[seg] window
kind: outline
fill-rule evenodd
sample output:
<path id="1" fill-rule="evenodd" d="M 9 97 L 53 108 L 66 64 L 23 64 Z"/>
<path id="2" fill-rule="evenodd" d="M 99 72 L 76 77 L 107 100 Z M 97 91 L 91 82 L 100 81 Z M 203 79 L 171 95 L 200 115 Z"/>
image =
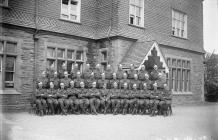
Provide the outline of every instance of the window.
<path id="1" fill-rule="evenodd" d="M 15 87 L 14 82 L 15 84 L 15 67 L 16 63 L 17 47 L 17 43 L 6 41 L 0 41 L 0 79 L 2 84 L 0 85 L 0 89 L 10 88 L 14 88 Z"/>
<path id="2" fill-rule="evenodd" d="M 175 36 L 185 38 L 187 38 L 187 15 L 181 12 L 174 10 L 172 10 L 172 35 Z"/>
<path id="3" fill-rule="evenodd" d="M 72 20 L 70 21 L 80 22 L 80 12 L 81 0 L 62 0 L 61 7 L 61 19 Z"/>
<path id="4" fill-rule="evenodd" d="M 144 24 L 144 0 L 130 0 L 129 9 L 129 23 L 133 25 L 140 26 L 142 26 L 143 28 Z"/>
<path id="5" fill-rule="evenodd" d="M 104 70 L 106 70 L 106 69 L 108 62 L 108 52 L 107 48 L 104 48 L 100 49 L 100 59 L 101 65 Z"/>
<path id="6" fill-rule="evenodd" d="M 58 71 L 61 69 L 62 69 L 63 64 L 66 64 L 67 68 L 67 70 L 70 74 L 72 67 L 72 65 L 76 63 L 78 63 L 81 73 L 83 69 L 84 59 L 83 58 L 84 52 L 82 51 L 77 51 L 70 49 L 66 49 L 54 47 L 48 46 L 47 49 L 47 69 L 53 68 Z M 76 56 L 75 54 L 76 51 Z"/>
<path id="7" fill-rule="evenodd" d="M 180 92 L 189 92 L 191 90 L 190 87 L 191 68 L 191 64 L 189 60 L 178 59 L 174 58 L 167 58 L 168 67 L 170 68 L 169 74 L 167 76 L 167 80 L 168 84 L 173 91 Z"/>
<path id="8" fill-rule="evenodd" d="M 7 8 L 8 4 L 8 0 L 0 0 L 0 6 L 6 6 Z"/>

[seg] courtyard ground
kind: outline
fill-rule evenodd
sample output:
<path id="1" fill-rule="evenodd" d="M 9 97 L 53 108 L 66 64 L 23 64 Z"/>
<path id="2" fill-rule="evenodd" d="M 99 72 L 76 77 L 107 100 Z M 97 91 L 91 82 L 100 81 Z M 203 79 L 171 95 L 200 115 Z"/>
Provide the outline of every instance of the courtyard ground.
<path id="1" fill-rule="evenodd" d="M 112 139 L 121 140 L 190 140 L 194 139 L 199 140 L 211 140 L 211 136 L 213 136 L 213 140 L 218 139 L 218 103 L 206 103 L 206 104 L 190 106 L 177 106 L 173 108 L 173 116 L 166 117 L 160 116 L 153 117 L 137 115 L 115 115 L 117 116 L 109 115 L 99 115 L 95 116 L 91 115 L 72 115 L 64 116 L 58 115 L 41 117 L 26 113 L 5 113 L 0 115 L 1 125 L 0 133 L 1 135 L 0 139 L 5 140 L 114 140 Z"/>

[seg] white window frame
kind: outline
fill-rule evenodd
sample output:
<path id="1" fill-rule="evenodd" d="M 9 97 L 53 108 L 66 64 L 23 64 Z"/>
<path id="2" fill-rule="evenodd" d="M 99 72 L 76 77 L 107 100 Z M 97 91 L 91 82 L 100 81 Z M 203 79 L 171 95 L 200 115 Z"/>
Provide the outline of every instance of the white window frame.
<path id="1" fill-rule="evenodd" d="M 186 14 L 183 12 L 177 11 L 179 10 L 172 9 L 172 35 L 177 37 L 186 38 L 187 38 L 187 14 Z M 178 17 L 175 16 L 178 15 Z M 183 30 L 183 34 L 182 32 Z"/>
<path id="2" fill-rule="evenodd" d="M 140 7 L 136 5 L 135 0 L 129 0 L 129 22 L 130 25 L 135 25 L 135 26 L 144 27 L 144 0 L 138 0 L 142 2 L 142 6 Z M 141 9 L 140 14 L 140 19 L 141 17 L 140 24 L 139 25 L 137 24 L 136 15 L 137 17 L 136 12 L 136 7 L 140 8 Z M 134 19 L 133 24 L 131 22 L 130 18 L 132 15 L 130 12 L 131 7 L 130 9 L 131 6 L 134 6 L 134 15 L 133 13 Z M 134 1 L 134 4 L 131 3 L 131 1 Z"/>
<path id="3" fill-rule="evenodd" d="M 61 19 L 71 21 L 80 23 L 81 11 L 81 0 L 69 0 L 68 3 L 67 14 L 62 11 L 64 11 L 62 5 L 62 1 L 64 0 L 61 0 L 61 10 L 60 17 Z M 71 15 L 76 15 L 71 13 L 71 8 L 70 10 L 71 7 L 71 3 L 70 5 L 71 1 L 75 1 L 78 2 L 78 5 L 76 13 L 78 14 L 76 14 L 77 18 L 76 20 L 71 19 L 70 16 Z M 63 14 L 68 16 L 68 18 L 65 18 L 61 15 Z"/>
<path id="4" fill-rule="evenodd" d="M 4 3 L 0 3 L 0 6 L 8 7 L 8 1 L 10 0 L 4 0 Z"/>

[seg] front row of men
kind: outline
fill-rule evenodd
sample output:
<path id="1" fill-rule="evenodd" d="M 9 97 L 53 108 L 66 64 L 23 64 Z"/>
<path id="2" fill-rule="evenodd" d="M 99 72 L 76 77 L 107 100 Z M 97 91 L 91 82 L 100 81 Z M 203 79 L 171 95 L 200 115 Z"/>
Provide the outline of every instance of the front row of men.
<path id="1" fill-rule="evenodd" d="M 100 90 L 96 88 L 96 82 L 92 82 L 92 88 L 86 89 L 84 85 L 84 82 L 80 82 L 80 88 L 74 88 L 74 81 L 70 81 L 70 87 L 66 89 L 64 83 L 60 83 L 60 89 L 56 90 L 54 86 L 53 82 L 50 82 L 50 88 L 46 89 L 42 88 L 42 82 L 38 83 L 38 88 L 35 97 L 36 97 L 35 101 L 37 112 L 40 116 L 47 114 L 61 114 L 65 115 L 70 114 L 84 114 L 113 113 L 114 115 L 119 114 L 149 114 L 152 116 L 158 115 L 162 115 L 166 116 L 172 114 L 172 110 L 171 106 L 172 98 L 171 92 L 168 89 L 166 84 L 164 84 L 164 88 L 161 90 L 157 90 L 157 83 L 153 83 L 153 90 L 148 90 L 146 82 L 145 84 L 144 82 L 142 90 L 138 90 L 136 84 L 133 84 L 133 89 L 129 91 L 127 83 L 124 83 L 123 89 L 118 89 L 117 81 L 113 83 L 113 87 L 108 90 L 105 82 Z"/>

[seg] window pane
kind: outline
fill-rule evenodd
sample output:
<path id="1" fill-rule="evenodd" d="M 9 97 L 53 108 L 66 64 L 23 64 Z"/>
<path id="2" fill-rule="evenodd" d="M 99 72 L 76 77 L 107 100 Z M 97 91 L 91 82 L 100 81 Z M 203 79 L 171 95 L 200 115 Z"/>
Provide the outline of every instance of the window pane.
<path id="1" fill-rule="evenodd" d="M 14 72 L 5 72 L 5 81 L 13 81 L 14 77 L 13 78 Z"/>
<path id="2" fill-rule="evenodd" d="M 55 48 L 52 48 L 48 47 L 47 50 L 47 57 L 52 58 L 56 57 L 55 56 Z"/>
<path id="3" fill-rule="evenodd" d="M 65 19 L 68 19 L 70 17 L 68 15 L 62 14 L 61 17 Z"/>
<path id="4" fill-rule="evenodd" d="M 79 51 L 77 51 L 76 54 L 76 60 L 82 60 L 82 56 L 83 52 Z"/>
<path id="5" fill-rule="evenodd" d="M 130 24 L 134 24 L 134 16 L 131 15 L 130 18 Z"/>
<path id="6" fill-rule="evenodd" d="M 6 45 L 6 52 L 9 53 L 16 53 L 16 43 L 7 42 Z"/>
<path id="7" fill-rule="evenodd" d="M 67 58 L 70 59 L 74 59 L 74 51 L 72 50 L 68 50 L 67 53 Z"/>
<path id="8" fill-rule="evenodd" d="M 141 0 L 135 0 L 135 5 L 140 6 L 141 6 L 140 3 Z"/>
<path id="9" fill-rule="evenodd" d="M 64 58 L 65 56 L 65 50 L 63 49 L 58 49 L 57 52 L 57 57 L 60 58 Z"/>
<path id="10" fill-rule="evenodd" d="M 107 59 L 107 51 L 103 51 L 102 54 L 102 61 L 106 61 Z"/>
<path id="11" fill-rule="evenodd" d="M 73 61 L 67 61 L 67 69 L 68 73 L 70 73 L 72 69 Z"/>
<path id="12" fill-rule="evenodd" d="M 57 60 L 57 71 L 62 70 L 62 67 L 65 62 L 64 60 Z"/>
<path id="13" fill-rule="evenodd" d="M 62 4 L 67 5 L 68 5 L 69 0 L 62 0 Z"/>
<path id="14" fill-rule="evenodd" d="M 72 1 L 74 0 L 71 1 L 70 10 L 71 14 L 76 15 L 77 15 L 77 11 L 78 3 L 77 1 Z"/>
<path id="15" fill-rule="evenodd" d="M 14 71 L 14 66 L 15 58 L 13 57 L 6 57 L 6 63 L 5 61 L 6 65 L 5 70 L 8 71 Z"/>
<path id="16" fill-rule="evenodd" d="M 141 24 L 140 20 L 141 22 L 141 18 L 140 17 L 136 17 L 136 21 L 137 21 L 136 25 L 140 25 Z"/>
<path id="17" fill-rule="evenodd" d="M 77 16 L 75 15 L 70 15 L 70 20 L 77 20 Z"/>
<path id="18" fill-rule="evenodd" d="M 81 73 L 83 69 L 83 63 L 77 62 L 78 66 L 78 68 L 80 71 Z"/>
<path id="19" fill-rule="evenodd" d="M 3 53 L 3 48 L 4 42 L 1 41 L 0 44 L 0 53 Z"/>
<path id="20" fill-rule="evenodd" d="M 48 59 L 47 62 L 47 68 L 50 69 L 50 68 L 54 69 L 55 67 L 55 60 L 52 60 Z"/>
<path id="21" fill-rule="evenodd" d="M 130 0 L 130 4 L 134 4 L 135 2 L 135 0 Z"/>
<path id="22" fill-rule="evenodd" d="M 130 14 L 133 15 L 135 14 L 135 10 L 133 9 L 136 8 L 132 5 L 130 5 Z"/>
<path id="23" fill-rule="evenodd" d="M 140 17 L 140 8 L 138 7 L 136 7 L 136 16 Z"/>

